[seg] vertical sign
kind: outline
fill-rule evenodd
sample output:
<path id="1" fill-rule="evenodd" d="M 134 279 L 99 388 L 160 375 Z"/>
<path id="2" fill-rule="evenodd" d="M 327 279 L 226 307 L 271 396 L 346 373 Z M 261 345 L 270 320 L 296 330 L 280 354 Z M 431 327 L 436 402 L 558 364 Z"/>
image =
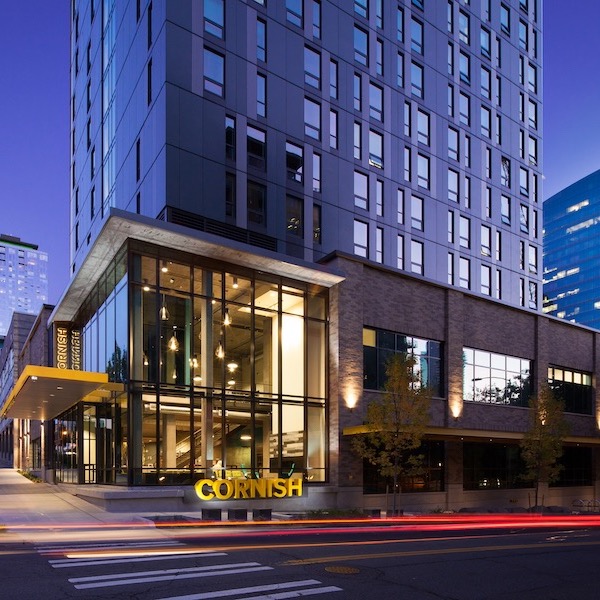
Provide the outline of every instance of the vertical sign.
<path id="1" fill-rule="evenodd" d="M 66 369 L 81 370 L 82 366 L 81 337 L 81 331 L 68 325 L 57 325 L 55 331 L 55 366 L 60 369 Z"/>

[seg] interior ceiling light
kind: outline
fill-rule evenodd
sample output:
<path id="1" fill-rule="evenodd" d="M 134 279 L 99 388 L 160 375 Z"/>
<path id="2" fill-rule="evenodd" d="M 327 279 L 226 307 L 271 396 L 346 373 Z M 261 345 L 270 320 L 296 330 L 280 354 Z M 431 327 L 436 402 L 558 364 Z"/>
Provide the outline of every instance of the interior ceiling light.
<path id="1" fill-rule="evenodd" d="M 197 369 L 199 366 L 197 355 L 195 354 L 190 360 L 190 365 L 193 369 Z"/>
<path id="2" fill-rule="evenodd" d="M 160 311 L 159 310 L 161 320 L 165 321 L 169 321 L 170 316 L 169 312 L 167 308 L 165 295 L 163 293 L 163 302 Z"/>
<path id="3" fill-rule="evenodd" d="M 220 340 L 216 349 L 215 354 L 217 358 L 222 359 L 223 359 L 225 355 L 223 346 L 222 341 L 223 340 Z"/>
<path id="4" fill-rule="evenodd" d="M 225 309 L 223 324 L 226 326 L 232 325 L 231 324 L 231 317 L 230 317 L 228 309 Z"/>
<path id="5" fill-rule="evenodd" d="M 233 289 L 238 289 L 239 286 L 237 277 L 233 277 L 233 286 L 232 284 Z"/>
<path id="6" fill-rule="evenodd" d="M 238 368 L 238 364 L 236 362 L 232 361 L 227 364 L 227 366 L 228 370 L 233 373 Z"/>
<path id="7" fill-rule="evenodd" d="M 173 327 L 173 334 L 168 343 L 168 346 L 169 350 L 176 352 L 179 348 L 179 344 L 178 340 L 176 336 L 176 329 L 177 328 Z"/>
<path id="8" fill-rule="evenodd" d="M 166 261 L 162 261 L 161 271 L 164 273 L 166 273 L 168 272 L 168 268 L 167 263 Z"/>
<path id="9" fill-rule="evenodd" d="M 150 290 L 150 286 L 148 284 L 147 279 L 142 280 L 144 281 L 143 289 L 146 293 L 147 292 Z"/>

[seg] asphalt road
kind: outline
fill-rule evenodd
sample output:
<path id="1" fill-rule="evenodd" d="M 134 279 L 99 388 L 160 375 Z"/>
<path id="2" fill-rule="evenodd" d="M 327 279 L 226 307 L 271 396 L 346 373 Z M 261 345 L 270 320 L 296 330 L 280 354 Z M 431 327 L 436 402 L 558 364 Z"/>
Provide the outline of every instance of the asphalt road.
<path id="1" fill-rule="evenodd" d="M 385 598 L 413 600 L 567 600 L 599 598 L 600 529 L 592 522 L 573 526 L 572 522 L 536 523 L 533 528 L 518 521 L 502 522 L 501 527 L 489 519 L 480 523 L 450 522 L 426 525 L 411 523 L 335 526 L 322 524 L 306 527 L 276 525 L 225 527 L 160 528 L 141 538 L 133 529 L 112 529 L 99 531 L 61 531 L 60 527 L 40 535 L 40 543 L 25 543 L 12 536 L 0 536 L 0 598 L 26 600 L 104 599 L 203 600 L 211 598 L 280 599 L 307 596 L 356 599 Z"/>

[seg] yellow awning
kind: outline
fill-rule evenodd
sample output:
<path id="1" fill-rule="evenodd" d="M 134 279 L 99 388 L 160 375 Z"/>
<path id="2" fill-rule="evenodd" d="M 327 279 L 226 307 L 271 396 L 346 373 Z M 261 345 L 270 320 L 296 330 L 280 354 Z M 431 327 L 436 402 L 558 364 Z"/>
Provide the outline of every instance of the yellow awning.
<path id="1" fill-rule="evenodd" d="M 22 372 L 10 394 L 0 409 L 0 416 L 9 418 L 43 420 L 52 419 L 80 401 L 101 402 L 103 398 L 110 397 L 110 392 L 117 392 L 125 390 L 123 384 L 108 383 L 108 374 L 101 373 L 31 365 L 27 365 Z"/>

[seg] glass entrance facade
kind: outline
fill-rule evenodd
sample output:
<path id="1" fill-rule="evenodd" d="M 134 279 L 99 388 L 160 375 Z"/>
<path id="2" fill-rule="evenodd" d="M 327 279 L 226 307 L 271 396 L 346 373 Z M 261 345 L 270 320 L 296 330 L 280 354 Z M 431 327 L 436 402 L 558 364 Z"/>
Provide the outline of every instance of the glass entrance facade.
<path id="1" fill-rule="evenodd" d="M 129 249 L 120 253 L 90 295 L 79 316 L 84 338 L 84 369 L 107 372 L 111 380 L 127 384 L 124 400 L 83 408 L 81 414 L 64 415 L 55 422 L 69 422 L 73 427 L 54 427 L 59 440 L 64 428 L 73 439 L 64 481 L 140 484 L 190 484 L 204 477 L 230 478 L 298 477 L 317 482 L 327 481 L 326 423 L 327 387 L 327 291 L 313 285 L 203 260 L 198 256 L 167 254 L 157 248 L 131 243 Z"/>

